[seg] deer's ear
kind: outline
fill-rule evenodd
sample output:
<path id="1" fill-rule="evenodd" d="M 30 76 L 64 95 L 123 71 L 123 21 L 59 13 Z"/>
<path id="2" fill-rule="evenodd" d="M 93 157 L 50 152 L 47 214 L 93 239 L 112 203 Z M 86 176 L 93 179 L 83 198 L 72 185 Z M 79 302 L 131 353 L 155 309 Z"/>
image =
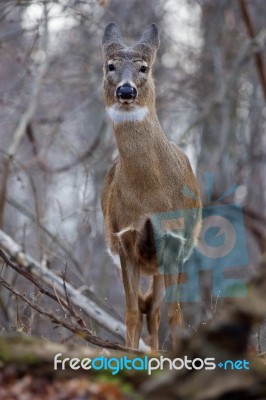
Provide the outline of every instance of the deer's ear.
<path id="1" fill-rule="evenodd" d="M 148 29 L 146 29 L 141 38 L 138 44 L 142 44 L 146 45 L 156 51 L 158 50 L 160 44 L 159 33 L 158 28 L 156 24 L 152 24 Z"/>
<path id="2" fill-rule="evenodd" d="M 102 40 L 102 45 L 105 50 L 109 45 L 113 45 L 118 44 L 116 45 L 122 46 L 123 44 L 123 42 L 121 34 L 119 28 L 113 23 L 109 23 L 111 24 L 108 24 L 103 35 Z"/>

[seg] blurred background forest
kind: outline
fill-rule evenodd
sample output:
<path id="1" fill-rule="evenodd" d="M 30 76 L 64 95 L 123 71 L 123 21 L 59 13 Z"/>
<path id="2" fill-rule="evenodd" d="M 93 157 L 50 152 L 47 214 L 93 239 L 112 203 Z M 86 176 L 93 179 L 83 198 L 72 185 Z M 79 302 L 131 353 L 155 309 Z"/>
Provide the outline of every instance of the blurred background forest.
<path id="1" fill-rule="evenodd" d="M 203 201 L 210 204 L 235 182 L 238 186 L 236 192 L 225 200 L 240 204 L 244 211 L 249 257 L 249 264 L 242 275 L 246 280 L 254 275 L 262 253 L 266 250 L 265 240 L 266 228 L 266 133 L 266 86 L 265 69 L 266 9 L 264 0 L 233 1 L 229 0 L 123 0 L 65 0 L 49 1 L 1 0 L 0 6 L 0 228 L 13 238 L 26 252 L 58 274 L 63 274 L 67 280 L 118 320 L 123 321 L 124 305 L 124 292 L 118 273 L 106 251 L 100 200 L 104 177 L 117 152 L 111 124 L 107 119 L 103 100 L 101 36 L 107 23 L 113 21 L 119 26 L 126 42 L 130 44 L 137 40 L 143 30 L 154 21 L 160 28 L 161 44 L 154 70 L 159 118 L 168 138 L 181 146 L 190 158 L 201 185 Z M 53 324 L 4 286 L 0 288 L 0 333 L 23 332 L 62 342 L 72 340 L 72 334 L 62 327 L 53 330 Z M 52 311 L 58 318 L 67 319 L 68 315 L 3 261 L 0 266 L 1 279 L 36 303 Z M 194 330 L 214 316 L 219 300 L 212 298 L 209 277 L 203 280 L 200 302 L 194 305 L 185 324 Z M 214 183 L 212 199 L 207 200 L 204 173 L 214 173 Z M 87 326 L 95 330 L 100 337 L 113 337 L 86 317 Z M 165 348 L 169 334 L 166 321 L 161 326 L 161 347 Z M 257 346 L 266 349 L 266 334 L 262 330 L 257 341 Z"/>

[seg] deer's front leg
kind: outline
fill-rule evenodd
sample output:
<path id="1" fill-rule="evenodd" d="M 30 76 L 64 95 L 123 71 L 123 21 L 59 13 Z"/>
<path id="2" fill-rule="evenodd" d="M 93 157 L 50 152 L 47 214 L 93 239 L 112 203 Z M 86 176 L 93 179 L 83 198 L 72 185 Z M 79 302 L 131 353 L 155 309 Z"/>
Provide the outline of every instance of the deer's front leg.
<path id="1" fill-rule="evenodd" d="M 123 252 L 120 256 L 122 274 L 122 278 L 125 292 L 126 302 L 126 311 L 125 315 L 126 331 L 126 346 L 130 348 L 138 349 L 140 336 L 142 325 L 142 314 L 139 308 L 138 302 L 140 270 L 138 265 L 133 265 L 126 257 Z"/>

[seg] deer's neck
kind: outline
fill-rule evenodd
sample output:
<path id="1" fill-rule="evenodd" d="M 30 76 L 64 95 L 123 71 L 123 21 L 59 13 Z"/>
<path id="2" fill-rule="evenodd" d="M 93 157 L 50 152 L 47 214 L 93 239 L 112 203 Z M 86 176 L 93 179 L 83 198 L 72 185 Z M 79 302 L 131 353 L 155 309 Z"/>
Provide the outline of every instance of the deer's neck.
<path id="1" fill-rule="evenodd" d="M 164 167 L 165 163 L 169 157 L 169 143 L 161 128 L 157 115 L 155 111 L 149 111 L 143 120 L 131 121 L 126 121 L 118 124 L 114 123 L 114 130 L 120 157 L 119 161 L 120 165 L 120 172 L 125 175 L 131 182 L 135 182 L 139 185 L 141 179 L 145 185 L 158 183 L 160 172 Z"/>

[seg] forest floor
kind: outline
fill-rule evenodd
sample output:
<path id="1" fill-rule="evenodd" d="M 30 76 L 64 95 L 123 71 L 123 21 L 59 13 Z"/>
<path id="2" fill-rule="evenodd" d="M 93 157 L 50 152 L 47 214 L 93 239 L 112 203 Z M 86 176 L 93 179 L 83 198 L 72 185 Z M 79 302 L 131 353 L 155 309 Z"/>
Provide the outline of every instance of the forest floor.
<path id="1" fill-rule="evenodd" d="M 102 350 L 88 347 L 77 347 L 69 345 L 62 345 L 37 338 L 21 336 L 0 336 L 0 400 L 114 400 L 136 400 L 142 398 L 138 394 L 140 387 L 148 377 L 147 372 L 137 371 L 119 371 L 119 374 L 114 374 L 109 370 L 96 371 L 90 370 L 74 370 L 67 366 L 64 370 L 60 368 L 54 370 L 54 356 L 58 353 L 62 353 L 62 357 L 79 358 L 89 357 L 90 358 L 99 357 L 104 354 L 108 357 L 112 356 L 119 357 L 123 356 L 120 352 L 104 353 Z"/>

